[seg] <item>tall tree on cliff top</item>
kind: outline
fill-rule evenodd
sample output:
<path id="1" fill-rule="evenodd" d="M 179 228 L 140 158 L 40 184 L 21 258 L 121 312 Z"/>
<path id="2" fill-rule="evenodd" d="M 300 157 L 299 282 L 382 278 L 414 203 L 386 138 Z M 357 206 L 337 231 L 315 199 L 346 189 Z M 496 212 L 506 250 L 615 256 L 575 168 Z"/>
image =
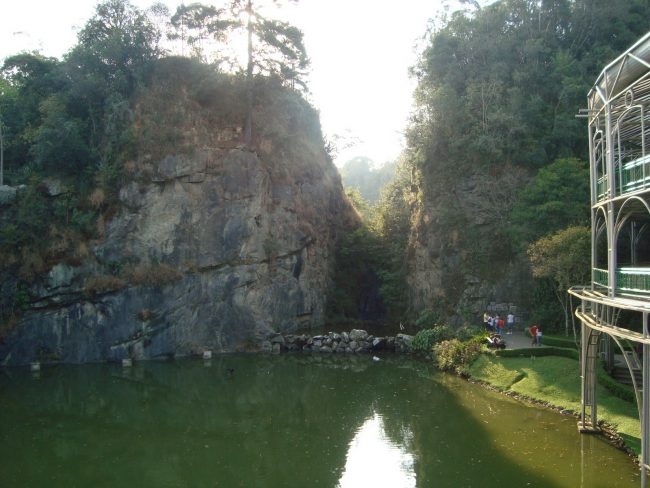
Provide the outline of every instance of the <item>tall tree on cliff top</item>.
<path id="1" fill-rule="evenodd" d="M 78 34 L 79 43 L 68 56 L 68 61 L 81 67 L 88 73 L 92 73 L 103 78 L 103 82 L 113 89 L 121 92 L 125 95 L 130 95 L 137 82 L 142 78 L 151 61 L 159 57 L 162 53 L 159 43 L 162 34 L 146 13 L 133 6 L 128 0 L 107 0 L 97 5 L 95 14 Z"/>
<path id="2" fill-rule="evenodd" d="M 205 61 L 207 58 L 205 44 L 211 39 L 222 42 L 225 38 L 227 29 L 232 26 L 233 22 L 227 18 L 225 9 L 219 9 L 211 5 L 206 5 L 198 3 L 194 3 L 187 5 L 182 5 L 178 7 L 175 14 L 171 17 L 170 22 L 174 30 L 167 36 L 171 39 L 180 39 L 182 43 L 182 49 L 184 49 L 185 41 L 191 47 L 191 55 Z"/>
<path id="3" fill-rule="evenodd" d="M 276 77 L 292 86 L 306 87 L 303 78 L 309 63 L 304 44 L 302 31 L 289 23 L 268 18 L 263 15 L 264 9 L 259 2 L 251 0 L 230 0 L 230 18 L 224 16 L 225 11 L 197 3 L 179 7 L 171 22 L 176 29 L 175 37 L 190 35 L 184 33 L 183 29 L 192 29 L 196 31 L 196 39 L 200 39 L 208 33 L 218 41 L 225 39 L 224 33 L 245 33 L 247 38 L 246 78 L 247 82 L 247 109 L 244 133 L 245 145 L 250 146 L 252 139 L 252 118 L 254 95 L 254 74 Z M 281 4 L 281 0 L 272 0 L 276 6 Z M 298 0 L 287 0 L 294 2 Z"/>
<path id="4" fill-rule="evenodd" d="M 105 149 L 112 146 L 109 139 L 114 136 L 120 136 L 113 131 L 112 135 L 106 129 L 114 126 L 110 119 L 115 119 L 115 111 L 121 111 L 129 105 L 128 101 L 135 91 L 137 86 L 145 80 L 155 59 L 159 58 L 163 52 L 159 44 L 161 32 L 148 14 L 133 6 L 128 0 L 107 0 L 97 5 L 95 14 L 78 34 L 78 43 L 67 55 L 65 62 L 67 72 L 74 85 L 74 90 L 70 91 L 67 105 L 74 110 L 73 116 L 90 121 L 90 145 L 101 153 L 105 153 Z"/>
<path id="5" fill-rule="evenodd" d="M 244 132 L 244 142 L 249 147 L 252 140 L 253 80 L 255 68 L 262 74 L 279 76 L 282 80 L 290 82 L 293 87 L 296 83 L 304 87 L 304 83 L 300 78 L 304 73 L 309 63 L 303 41 L 303 33 L 296 27 L 284 22 L 263 17 L 259 3 L 255 3 L 251 0 L 232 0 L 233 13 L 239 21 L 236 25 L 239 29 L 246 29 L 247 35 L 247 66 L 246 70 L 247 86 L 247 111 Z M 273 0 L 276 5 L 279 1 Z"/>

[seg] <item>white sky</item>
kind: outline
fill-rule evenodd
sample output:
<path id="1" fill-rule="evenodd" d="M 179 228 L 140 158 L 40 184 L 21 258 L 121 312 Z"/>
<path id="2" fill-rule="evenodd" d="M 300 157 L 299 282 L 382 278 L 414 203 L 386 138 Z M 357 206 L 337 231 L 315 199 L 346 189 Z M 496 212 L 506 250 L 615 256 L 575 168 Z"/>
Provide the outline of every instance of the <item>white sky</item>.
<path id="1" fill-rule="evenodd" d="M 298 4 L 286 6 L 283 13 L 304 32 L 306 48 L 312 63 L 308 81 L 312 102 L 320 111 L 323 130 L 329 136 L 336 134 L 358 139 L 359 143 L 339 154 L 336 163 L 340 165 L 356 156 L 367 156 L 379 164 L 396 158 L 403 147 L 403 133 L 410 111 L 414 82 L 408 78 L 408 68 L 416 62 L 414 47 L 425 31 L 428 19 L 435 16 L 443 3 L 454 3 L 453 0 L 401 0 L 396 2 L 385 0 L 301 0 Z M 59 57 L 75 44 L 77 32 L 94 13 L 95 0 L 1 0 L 0 15 L 0 59 L 24 50 L 39 50 L 45 55 Z M 154 0 L 131 0 L 134 5 L 146 9 Z M 180 0 L 163 0 L 173 13 Z M 222 3 L 206 0 L 202 3 Z"/>

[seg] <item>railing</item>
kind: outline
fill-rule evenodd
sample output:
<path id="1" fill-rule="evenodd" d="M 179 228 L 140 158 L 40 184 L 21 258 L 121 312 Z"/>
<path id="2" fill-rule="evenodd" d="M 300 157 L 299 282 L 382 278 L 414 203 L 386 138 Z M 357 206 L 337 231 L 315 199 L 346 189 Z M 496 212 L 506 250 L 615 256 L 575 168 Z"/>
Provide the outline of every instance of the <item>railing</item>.
<path id="1" fill-rule="evenodd" d="M 607 288 L 608 286 L 608 272 L 609 271 L 596 268 L 594 268 L 593 271 L 593 283 Z"/>
<path id="2" fill-rule="evenodd" d="M 646 155 L 646 156 L 636 159 L 623 165 L 619 170 L 619 179 L 620 193 L 622 194 L 645 188 L 650 184 L 650 155 Z"/>
<path id="3" fill-rule="evenodd" d="M 621 195 L 650 187 L 650 155 L 646 155 L 617 167 L 616 174 L 615 195 Z M 608 196 L 608 186 L 607 175 L 603 175 L 597 179 L 596 185 L 597 201 L 599 202 L 605 200 Z"/>
<path id="4" fill-rule="evenodd" d="M 627 267 L 623 268 L 618 268 L 616 272 L 616 289 L 617 295 L 632 295 L 646 297 L 650 297 L 650 268 L 638 268 Z M 608 288 L 609 284 L 608 280 L 609 274 L 607 270 L 593 268 L 593 284 L 599 287 Z"/>
<path id="5" fill-rule="evenodd" d="M 646 296 L 650 295 L 650 268 L 618 268 L 616 272 L 616 287 L 617 293 L 625 294 Z"/>
<path id="6" fill-rule="evenodd" d="M 599 202 L 606 199 L 607 197 L 608 186 L 607 183 L 607 179 L 606 174 L 605 176 L 601 176 L 597 181 L 597 201 Z"/>

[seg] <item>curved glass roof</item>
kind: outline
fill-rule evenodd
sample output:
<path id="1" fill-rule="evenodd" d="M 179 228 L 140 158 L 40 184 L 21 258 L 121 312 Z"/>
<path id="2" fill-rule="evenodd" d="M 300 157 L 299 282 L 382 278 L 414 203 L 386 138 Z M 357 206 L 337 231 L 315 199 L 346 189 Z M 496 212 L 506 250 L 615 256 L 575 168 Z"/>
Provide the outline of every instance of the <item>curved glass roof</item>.
<path id="1" fill-rule="evenodd" d="M 621 95 L 632 85 L 650 75 L 650 31 L 625 52 L 604 68 L 588 95 L 589 107 L 592 111 L 599 111 L 605 104 Z"/>

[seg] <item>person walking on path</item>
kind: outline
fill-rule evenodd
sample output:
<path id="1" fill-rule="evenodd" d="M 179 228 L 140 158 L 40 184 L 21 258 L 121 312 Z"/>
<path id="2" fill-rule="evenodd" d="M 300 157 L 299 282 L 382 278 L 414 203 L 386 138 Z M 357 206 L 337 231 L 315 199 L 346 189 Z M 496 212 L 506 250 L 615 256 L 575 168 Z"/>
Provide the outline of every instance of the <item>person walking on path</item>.
<path id="1" fill-rule="evenodd" d="M 536 335 L 536 340 L 537 346 L 541 346 L 542 344 L 542 332 L 540 328 L 537 328 Z"/>
<path id="2" fill-rule="evenodd" d="M 497 322 L 498 332 L 500 336 L 503 336 L 504 329 L 504 325 L 505 325 L 504 321 L 498 314 L 497 316 Z"/>
<path id="3" fill-rule="evenodd" d="M 532 339 L 532 346 L 536 346 L 537 342 L 537 334 L 538 330 L 537 326 L 533 324 L 530 328 L 529 331 L 531 335 Z"/>
<path id="4" fill-rule="evenodd" d="M 515 317 L 513 313 L 509 312 L 507 316 L 507 324 L 508 330 L 507 335 L 512 335 L 514 327 Z"/>

